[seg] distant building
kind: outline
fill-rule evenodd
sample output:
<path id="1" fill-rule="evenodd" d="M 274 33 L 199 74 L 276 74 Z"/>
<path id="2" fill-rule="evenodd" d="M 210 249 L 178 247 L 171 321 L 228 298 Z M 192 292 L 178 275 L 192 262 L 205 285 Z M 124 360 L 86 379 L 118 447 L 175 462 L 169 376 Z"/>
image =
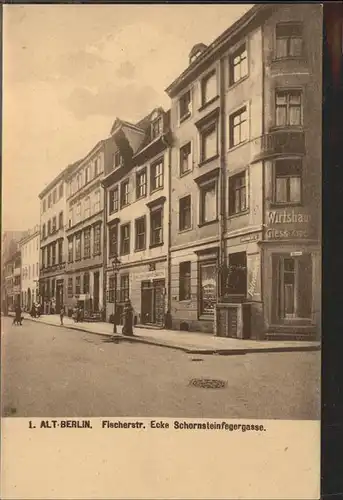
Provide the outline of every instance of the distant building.
<path id="1" fill-rule="evenodd" d="M 112 127 L 111 134 L 116 144 L 113 163 L 110 169 L 105 171 L 104 183 L 106 200 L 105 218 L 107 227 L 106 238 L 107 305 L 106 310 L 107 319 L 114 311 L 114 306 L 116 302 L 118 317 L 120 317 L 126 300 L 131 299 L 136 323 L 163 325 L 167 304 L 169 225 L 169 208 L 168 204 L 170 180 L 170 115 L 161 108 L 157 108 L 136 124 L 117 119 Z M 116 290 L 113 262 L 119 258 Z"/>
<path id="2" fill-rule="evenodd" d="M 22 307 L 29 312 L 33 303 L 39 300 L 39 268 L 40 246 L 40 226 L 36 225 L 31 231 L 28 231 L 26 236 L 20 240 L 19 245 L 21 252 L 21 301 Z"/>
<path id="3" fill-rule="evenodd" d="M 18 246 L 17 251 L 6 261 L 4 263 L 4 307 L 5 312 L 13 311 L 17 305 L 21 305 L 21 253 Z"/>

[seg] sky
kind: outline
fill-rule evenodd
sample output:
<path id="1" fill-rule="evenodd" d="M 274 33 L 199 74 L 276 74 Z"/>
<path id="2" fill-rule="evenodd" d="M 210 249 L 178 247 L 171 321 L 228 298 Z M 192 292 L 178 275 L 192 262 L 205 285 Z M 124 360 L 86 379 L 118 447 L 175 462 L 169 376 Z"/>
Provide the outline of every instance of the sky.
<path id="1" fill-rule="evenodd" d="M 25 230 L 39 223 L 39 192 L 68 165 L 84 157 L 99 140 L 106 138 L 116 117 L 136 122 L 156 106 L 170 107 L 169 99 L 164 90 L 188 65 L 188 55 L 194 44 L 201 42 L 209 44 L 253 5 L 81 5 L 5 5 L 3 9 L 4 42 L 3 49 L 3 80 L 2 223 L 2 230 Z"/>

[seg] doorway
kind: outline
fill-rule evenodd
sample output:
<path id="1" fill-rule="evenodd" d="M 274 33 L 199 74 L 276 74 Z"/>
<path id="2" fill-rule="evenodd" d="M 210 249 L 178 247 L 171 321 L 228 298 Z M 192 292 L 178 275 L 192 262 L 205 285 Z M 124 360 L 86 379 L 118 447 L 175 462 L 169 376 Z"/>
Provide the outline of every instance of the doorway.
<path id="1" fill-rule="evenodd" d="M 99 271 L 95 272 L 94 273 L 94 279 L 93 298 L 93 304 L 94 312 L 99 312 L 99 302 L 100 282 L 100 275 Z"/>
<path id="2" fill-rule="evenodd" d="M 141 286 L 141 321 L 143 324 L 164 325 L 164 316 L 165 288 L 165 280 L 156 280 L 152 281 L 142 281 Z"/>

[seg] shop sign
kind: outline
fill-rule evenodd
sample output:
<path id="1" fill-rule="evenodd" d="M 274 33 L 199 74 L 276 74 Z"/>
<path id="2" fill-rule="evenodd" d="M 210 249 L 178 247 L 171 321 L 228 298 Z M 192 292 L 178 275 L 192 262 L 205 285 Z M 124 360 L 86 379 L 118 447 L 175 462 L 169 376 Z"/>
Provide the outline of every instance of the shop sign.
<path id="1" fill-rule="evenodd" d="M 240 238 L 241 243 L 248 242 L 253 242 L 258 241 L 259 237 L 259 234 L 249 234 L 251 235 L 246 235 Z"/>
<path id="2" fill-rule="evenodd" d="M 260 258 L 258 254 L 254 259 L 254 263 L 252 271 L 250 276 L 249 277 L 248 294 L 250 297 L 254 297 L 255 292 L 260 268 Z"/>
<path id="3" fill-rule="evenodd" d="M 141 281 L 147 280 L 160 279 L 164 279 L 165 277 L 165 270 L 163 269 L 161 270 L 149 271 L 135 274 L 135 278 L 138 280 L 143 280 Z"/>
<path id="4" fill-rule="evenodd" d="M 304 213 L 298 213 L 294 210 L 288 211 L 290 210 L 285 210 L 281 212 L 277 211 L 268 211 L 268 220 L 269 224 L 290 224 L 309 223 L 311 219 L 311 215 Z"/>
<path id="5" fill-rule="evenodd" d="M 305 239 L 309 237 L 309 235 L 308 231 L 304 230 L 283 230 L 269 229 L 266 231 L 266 235 L 268 239 L 290 239 L 295 238 Z"/>

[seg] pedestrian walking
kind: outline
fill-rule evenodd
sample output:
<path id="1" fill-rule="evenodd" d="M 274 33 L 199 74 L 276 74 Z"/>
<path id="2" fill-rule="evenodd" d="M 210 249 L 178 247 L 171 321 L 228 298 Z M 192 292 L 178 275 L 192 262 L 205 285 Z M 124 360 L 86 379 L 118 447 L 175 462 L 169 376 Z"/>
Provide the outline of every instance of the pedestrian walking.
<path id="1" fill-rule="evenodd" d="M 65 309 L 64 305 L 61 305 L 60 312 L 60 323 L 62 327 L 63 325 L 63 320 L 65 313 Z"/>
<path id="2" fill-rule="evenodd" d="M 125 303 L 124 316 L 124 322 L 122 330 L 122 334 L 128 336 L 133 336 L 133 310 L 130 299 Z"/>
<path id="3" fill-rule="evenodd" d="M 22 325 L 22 311 L 20 305 L 18 304 L 15 309 L 15 317 L 13 323 L 13 324 Z"/>

